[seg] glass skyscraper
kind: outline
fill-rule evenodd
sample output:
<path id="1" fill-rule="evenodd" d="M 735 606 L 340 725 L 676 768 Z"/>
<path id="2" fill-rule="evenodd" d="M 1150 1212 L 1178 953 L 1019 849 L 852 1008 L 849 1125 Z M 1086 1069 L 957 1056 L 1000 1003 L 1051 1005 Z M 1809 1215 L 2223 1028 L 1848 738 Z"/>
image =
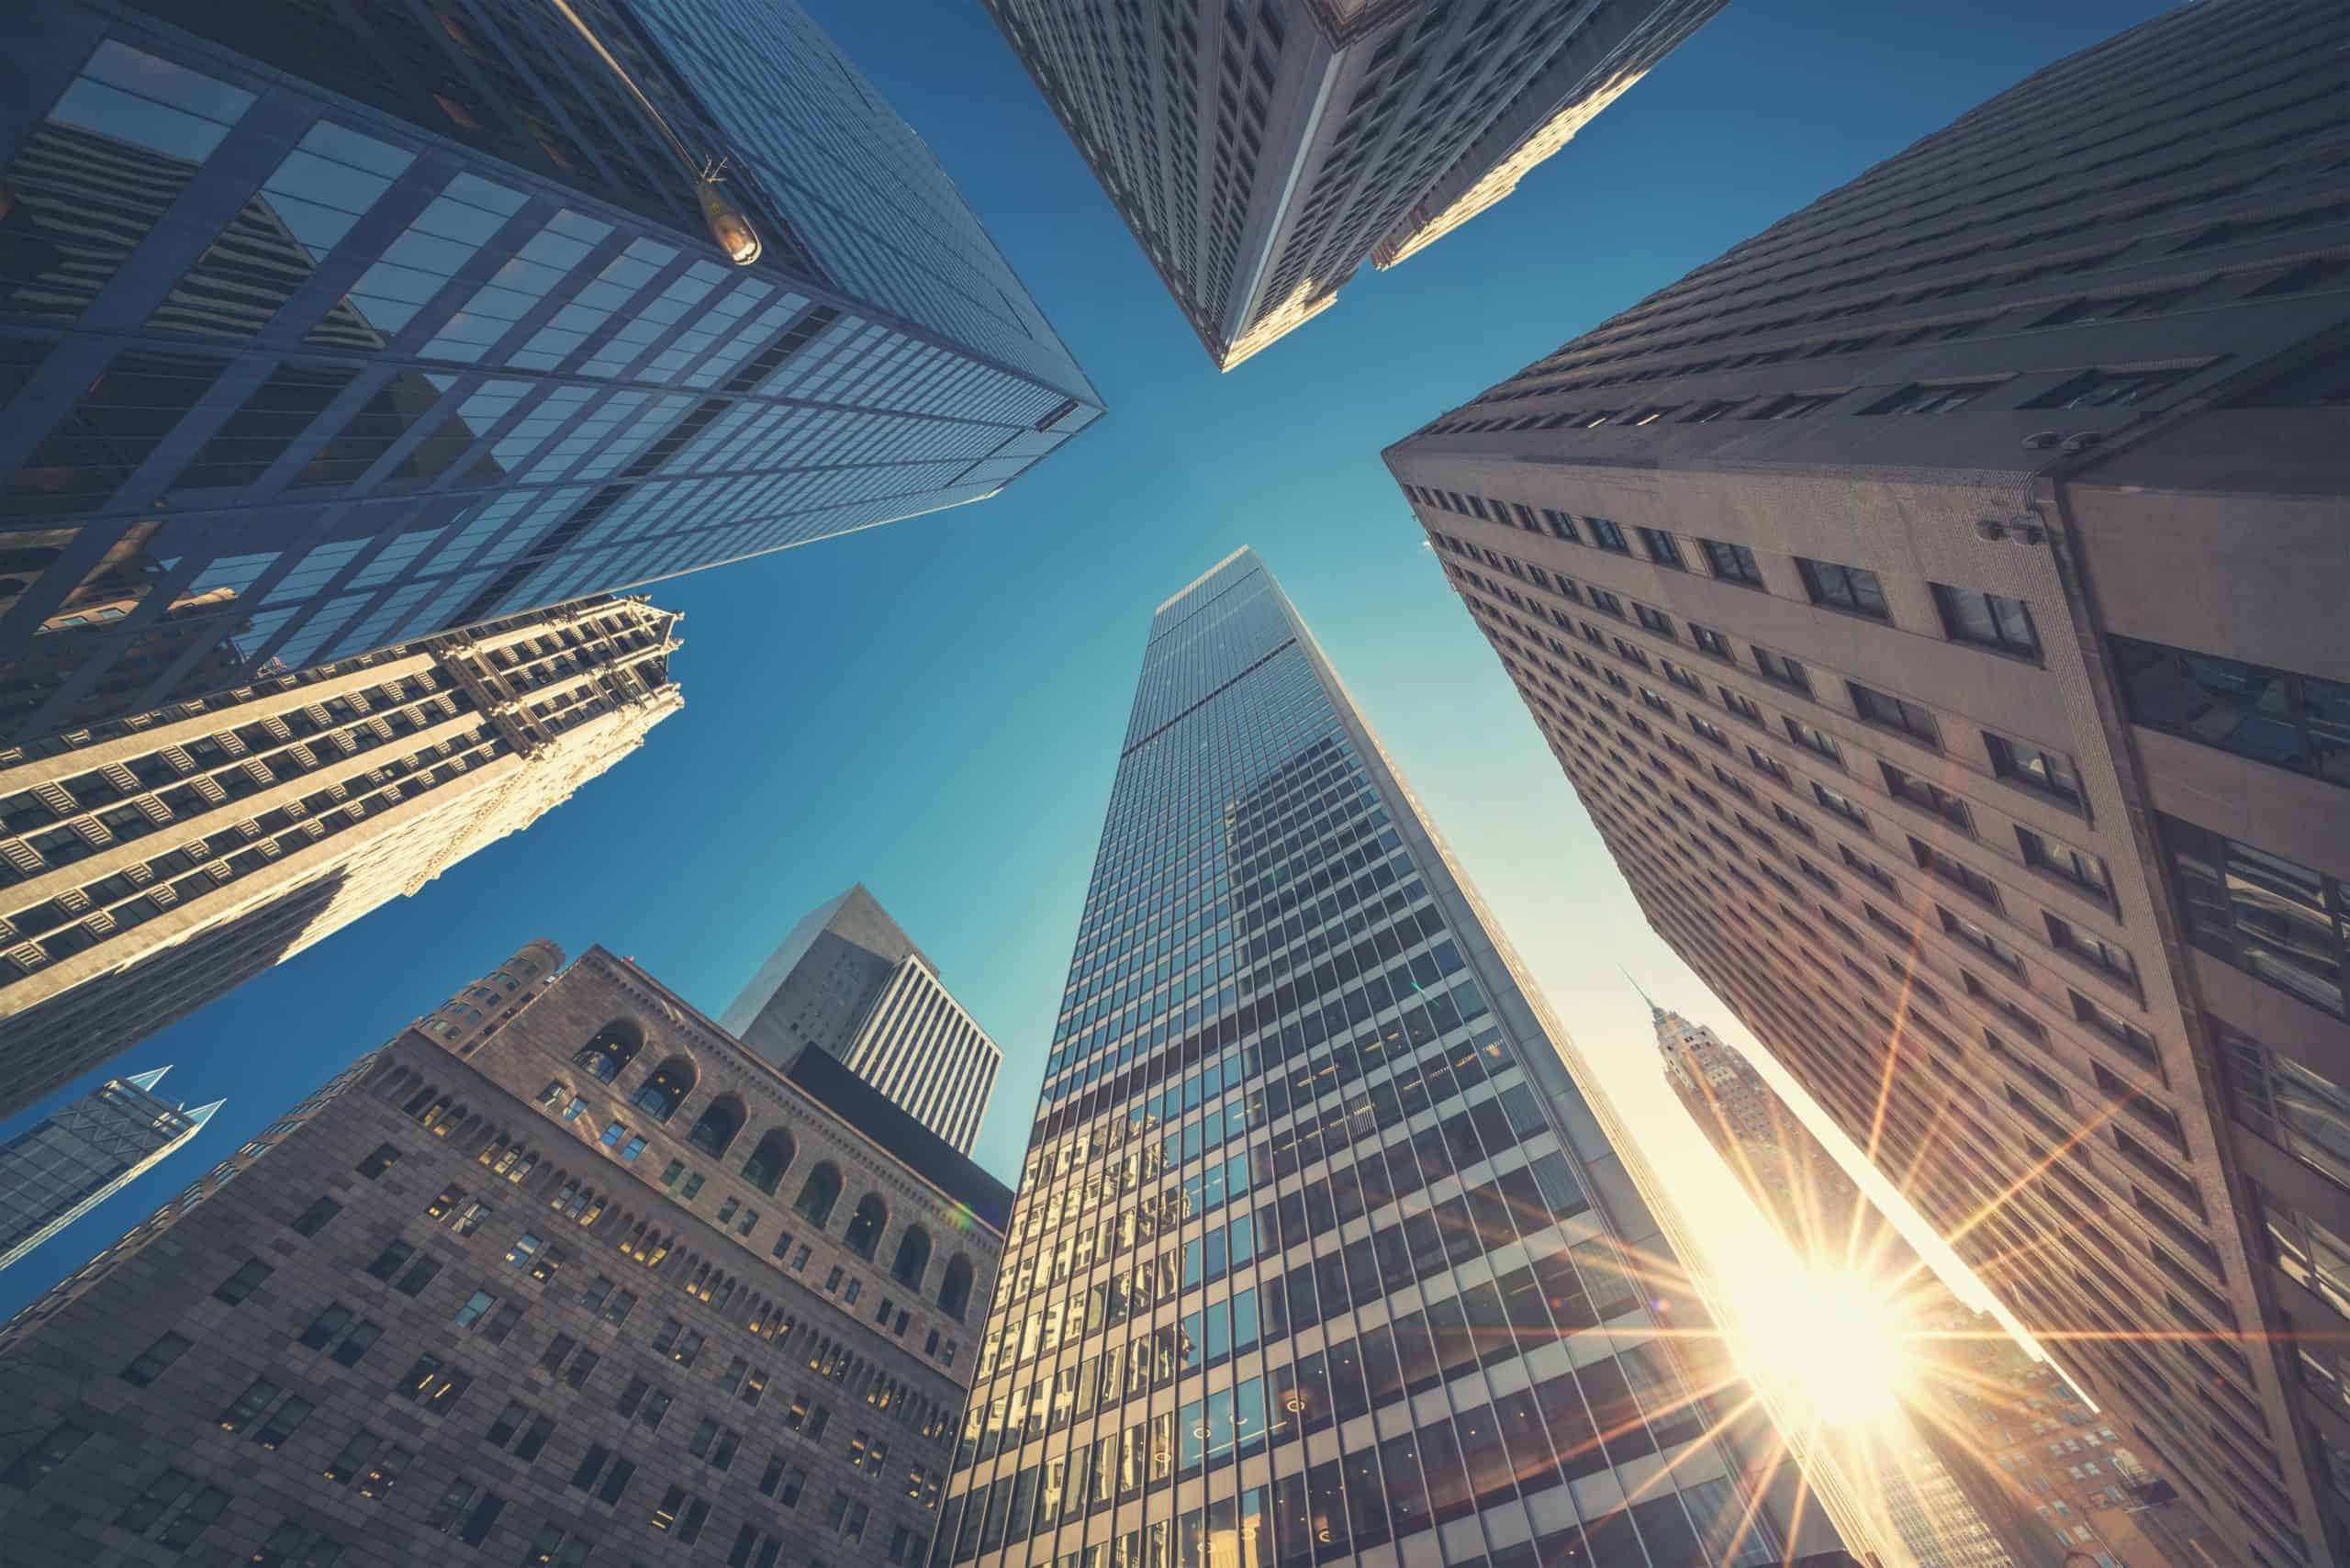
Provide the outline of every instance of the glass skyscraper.
<path id="1" fill-rule="evenodd" d="M 0 21 L 0 738 L 37 735 L 229 686 L 255 670 L 302 666 L 992 495 L 1100 413 L 1099 398 L 923 143 L 796 6 L 733 0 L 577 0 L 576 9 L 695 159 L 729 154 L 722 186 L 766 242 L 755 264 L 731 266 L 708 234 L 685 159 L 556 6 L 472 0 L 218 0 L 198 7 L 137 0 L 26 9 Z"/>
<path id="2" fill-rule="evenodd" d="M 1815 1510 L 1790 1542 L 1782 1499 L 1758 1491 L 1754 1433 L 1714 1429 L 1745 1393 L 1728 1389 L 1695 1311 L 1652 1285 L 1679 1271 L 1593 1104 L 1577 1086 L 1568 1046 L 1270 573 L 1244 548 L 1160 606 L 1152 625 L 939 1533 L 931 1568 L 1288 1568 L 1315 1563 L 1641 1568 L 1776 1562 L 1785 1549 L 1836 1544 Z"/>

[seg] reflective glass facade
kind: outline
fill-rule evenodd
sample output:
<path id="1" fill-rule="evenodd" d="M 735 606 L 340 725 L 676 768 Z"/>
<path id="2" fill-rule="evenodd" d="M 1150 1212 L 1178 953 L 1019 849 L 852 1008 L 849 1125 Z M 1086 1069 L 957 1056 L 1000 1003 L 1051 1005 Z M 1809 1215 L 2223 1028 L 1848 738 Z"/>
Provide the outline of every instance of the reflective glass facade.
<path id="1" fill-rule="evenodd" d="M 1161 606 L 1155 620 L 1106 821 L 933 1563 L 1112 1568 L 1281 1568 L 1310 1563 L 1672 1565 L 1777 1561 L 1780 1539 L 1770 1506 L 1754 1507 L 1711 1404 L 1690 1394 L 1696 1365 L 1658 1330 L 1698 1327 L 1644 1281 L 1671 1253 L 1570 1071 L 1552 1027 L 1276 583 L 1244 550 Z"/>
<path id="2" fill-rule="evenodd" d="M 990 496 L 1099 414 L 1099 398 L 925 147 L 797 8 L 723 0 L 605 0 L 577 7 L 694 154 L 729 153 L 724 187 L 766 241 L 756 264 L 729 266 L 705 232 L 690 172 L 555 7 L 352 0 L 226 0 L 202 8 L 67 6 L 0 23 L 11 85 L 0 118 L 0 733 L 35 735 L 226 685 L 256 667 L 296 667 Z"/>

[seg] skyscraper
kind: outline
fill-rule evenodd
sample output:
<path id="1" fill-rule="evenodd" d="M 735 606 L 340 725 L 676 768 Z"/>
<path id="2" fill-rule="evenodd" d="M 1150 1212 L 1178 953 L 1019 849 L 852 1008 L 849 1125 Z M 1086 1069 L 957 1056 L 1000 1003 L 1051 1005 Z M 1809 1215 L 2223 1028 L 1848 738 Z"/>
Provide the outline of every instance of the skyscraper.
<path id="1" fill-rule="evenodd" d="M 0 1377 L 12 1410 L 0 1447 L 0 1526 L 23 1568 L 110 1560 L 385 1568 L 419 1562 L 580 1565 L 634 1560 L 878 1568 L 918 1562 L 928 1539 L 970 1370 L 969 1336 L 992 1280 L 1010 1193 L 816 1052 L 809 1076 L 778 1072 L 638 967 L 594 947 L 462 1057 L 424 1026 L 405 1029 L 0 1331 Z M 536 942 L 493 972 L 514 973 L 560 952 Z"/>
<path id="2" fill-rule="evenodd" d="M 2320 0 L 2227 0 L 2185 7 L 2050 68 L 1391 448 L 1388 462 L 1656 928 L 1920 1209 L 2246 1564 L 2349 1562 L 2350 1423 L 2328 1256 L 2350 1228 L 2350 1170 L 2334 1131 L 2350 1111 L 2350 935 L 2341 713 L 2350 679 L 2338 609 L 2350 594 L 2339 498 L 2350 487 L 2341 348 L 2350 326 L 2350 178 L 2339 67 L 2350 15 Z"/>
<path id="3" fill-rule="evenodd" d="M 1100 399 L 923 143 L 795 5 L 727 0 L 581 0 L 575 6 L 454 0 L 426 12 L 364 0 L 226 0 L 200 6 L 70 2 L 0 20 L 0 182 L 8 190 L 0 297 L 0 734 L 39 734 L 231 685 L 240 673 L 312 665 L 992 495 L 1100 413 Z M 722 185 L 765 241 L 755 264 L 730 266 L 697 208 L 698 180 L 661 126 L 695 159 L 730 153 Z M 614 64 L 565 18 L 578 14 Z"/>
<path id="4" fill-rule="evenodd" d="M 1777 1562 L 1792 1511 L 1751 1489 L 1759 1450 L 1715 1423 L 1740 1397 L 1698 1398 L 1662 1327 L 1704 1330 L 1701 1316 L 1657 1302 L 1649 1274 L 1668 1266 L 1655 1224 L 1573 1079 L 1573 1058 L 1281 591 L 1246 548 L 1168 599 L 1154 615 L 1009 1237 L 1005 1273 L 982 1344 L 932 1565 L 1207 1562 L 1259 1568 L 1320 1562 Z"/>
<path id="5" fill-rule="evenodd" d="M 397 896 L 413 894 L 449 866 L 533 822 L 634 750 L 684 700 L 668 670 L 678 617 L 636 599 L 592 599 L 264 678 L 216 696 L 0 751 L 0 878 L 9 885 L 0 978 L 0 1112 L 8 1114 Z"/>
<path id="6" fill-rule="evenodd" d="M 987 0 L 987 6 L 1219 368 L 1227 370 L 1329 307 L 1367 256 L 1389 267 L 1509 194 L 1524 175 L 1720 9 L 1726 0 L 1623 0 L 1588 6 L 1570 0 L 1334 4 L 1327 0 L 1181 0 L 1147 16 L 1143 6 L 1079 7 L 1065 0 Z"/>
<path id="7" fill-rule="evenodd" d="M 816 1049 L 833 1057 L 957 1149 L 968 1155 L 985 1116 L 1003 1052 L 946 991 L 934 967 L 860 882 L 804 917 L 726 1010 L 722 1025 L 769 1061 L 787 1067 L 804 1050 Z"/>
<path id="8" fill-rule="evenodd" d="M 223 1101 L 187 1110 L 153 1093 L 167 1067 L 108 1081 L 0 1147 L 0 1270 L 10 1266 L 181 1147 L 209 1121 Z"/>

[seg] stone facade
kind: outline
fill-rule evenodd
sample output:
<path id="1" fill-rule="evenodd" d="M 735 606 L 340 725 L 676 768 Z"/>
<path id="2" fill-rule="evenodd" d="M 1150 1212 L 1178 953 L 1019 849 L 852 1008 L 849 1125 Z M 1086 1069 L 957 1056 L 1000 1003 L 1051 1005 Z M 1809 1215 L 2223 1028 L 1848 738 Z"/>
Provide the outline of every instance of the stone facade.
<path id="1" fill-rule="evenodd" d="M 0 1476 L 0 1524 L 28 1563 L 367 1564 L 679 1561 L 839 1568 L 919 1561 L 927 1541 L 1000 1247 L 1004 1191 L 969 1170 L 947 1193 L 753 1056 L 640 969 L 595 948 L 504 1016 L 461 1060 L 421 1028 L 408 1029 L 354 1070 L 355 1087 L 312 1103 L 266 1151 L 173 1205 L 0 1332 L 0 1369 L 18 1409 Z"/>

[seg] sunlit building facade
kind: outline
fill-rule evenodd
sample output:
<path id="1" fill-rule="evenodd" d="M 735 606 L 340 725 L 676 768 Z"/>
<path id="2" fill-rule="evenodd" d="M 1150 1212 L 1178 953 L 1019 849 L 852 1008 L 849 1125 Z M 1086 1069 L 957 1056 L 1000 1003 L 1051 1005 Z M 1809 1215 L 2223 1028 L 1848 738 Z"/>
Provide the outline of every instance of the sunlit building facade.
<path id="1" fill-rule="evenodd" d="M 669 668 L 679 617 L 633 598 L 592 599 L 257 680 L 226 692 L 0 751 L 0 1114 L 8 1114 L 395 898 L 412 894 L 457 861 L 529 825 L 635 750 L 684 700 Z"/>
<path id="2" fill-rule="evenodd" d="M 1367 257 L 1391 266 L 1509 194 L 1522 178 L 1721 8 L 1726 0 L 1561 0 L 1353 4 L 1319 0 L 1181 0 L 1147 11 L 1142 6 L 1080 6 L 1065 0 L 987 0 L 988 8 L 1220 369 L 1229 369 L 1326 308 Z"/>
<path id="3" fill-rule="evenodd" d="M 198 6 L 73 0 L 0 21 L 0 182 L 8 192 L 0 314 L 0 734 L 37 734 L 214 689 L 247 672 L 301 666 L 989 497 L 1098 415 L 1101 401 L 924 144 L 795 5 L 727 0 L 582 0 L 574 7 L 456 0 L 424 10 L 370 0 L 224 0 Z M 721 187 L 761 233 L 764 255 L 736 267 L 714 245 L 697 204 L 697 173 L 564 15 L 577 11 L 696 159 L 731 153 Z"/>
<path id="4" fill-rule="evenodd" d="M 11 1266 L 183 1146 L 211 1119 L 224 1101 L 185 1109 L 154 1092 L 168 1067 L 110 1080 L 0 1146 L 0 1270 Z"/>
<path id="5" fill-rule="evenodd" d="M 2210 1521 L 2232 1562 L 2281 1568 L 2350 1560 L 2350 1439 L 2336 1264 L 2350 1226 L 2350 1174 L 2338 1131 L 2350 1106 L 2350 811 L 2342 714 L 2350 692 L 2341 498 L 2350 487 L 2343 342 L 2350 325 L 2349 100 L 2339 88 L 2350 13 L 2318 0 L 2228 0 L 2185 7 L 2053 66 L 1421 430 L 1387 456 L 1445 571 L 1497 651 L 1652 924 L 2109 1414 L 2116 1431 Z"/>
<path id="6" fill-rule="evenodd" d="M 428 1028 L 455 1000 L 374 1050 L 198 1183 L 0 1329 L 0 1375 L 12 1412 L 0 1449 L 0 1519 L 11 1568 L 107 1562 L 377 1568 L 420 1563 L 728 1562 L 732 1568 L 899 1568 L 922 1562 L 946 1475 L 1010 1193 L 816 1052 L 809 1076 L 777 1070 L 634 964 L 592 947 L 467 1051 Z M 542 941 L 511 957 L 493 974 L 562 955 Z"/>
<path id="7" fill-rule="evenodd" d="M 1703 1327 L 1702 1316 L 1651 1288 L 1672 1266 L 1651 1214 L 1575 1081 L 1566 1045 L 1290 605 L 1254 554 L 1242 549 L 1162 604 L 1154 617 L 993 1303 L 932 1565 L 1477 1564 L 1777 1562 L 1791 1513 L 1751 1486 L 1763 1443 L 1715 1427 L 1739 1391 L 1696 1389 L 1661 1329 Z"/>
<path id="8" fill-rule="evenodd" d="M 946 990 L 934 966 L 861 883 L 804 916 L 725 1011 L 723 1025 L 770 1061 L 788 1066 L 805 1049 L 829 1054 L 960 1152 L 968 1154 L 983 1121 L 1002 1061 L 1002 1051 Z"/>

